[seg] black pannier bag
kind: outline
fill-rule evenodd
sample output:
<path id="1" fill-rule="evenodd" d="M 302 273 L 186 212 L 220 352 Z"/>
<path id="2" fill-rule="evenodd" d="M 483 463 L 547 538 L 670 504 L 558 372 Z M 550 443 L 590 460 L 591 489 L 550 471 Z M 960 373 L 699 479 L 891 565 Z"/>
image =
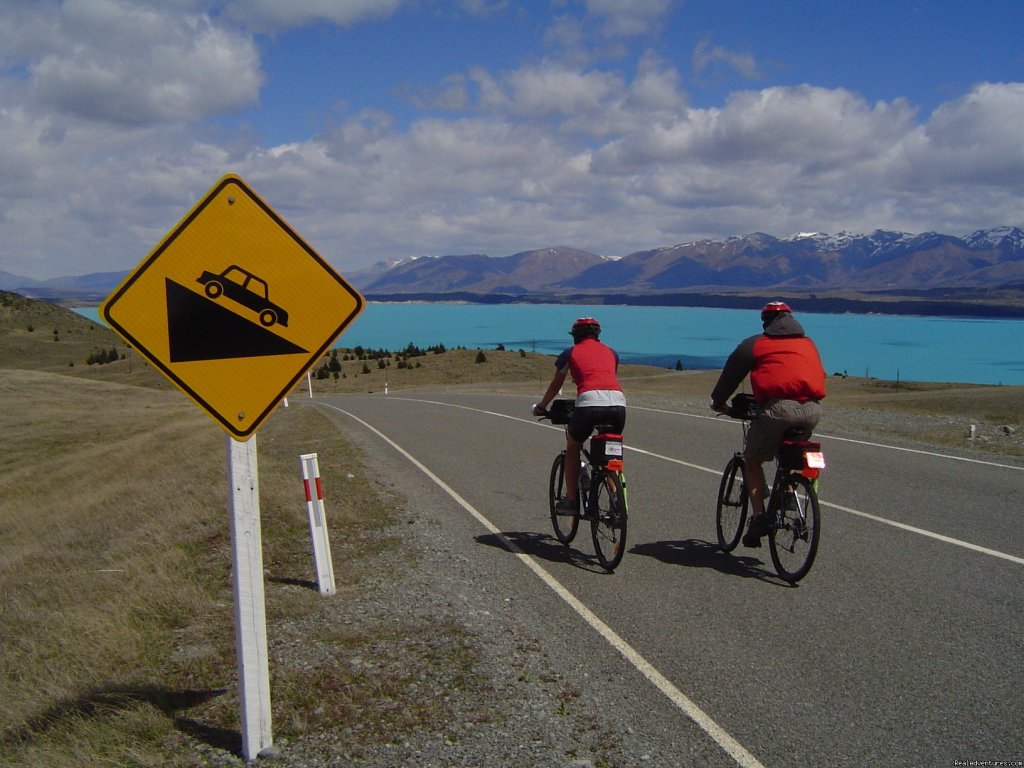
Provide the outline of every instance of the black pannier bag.
<path id="1" fill-rule="evenodd" d="M 574 411 L 575 401 L 567 399 L 556 399 L 550 403 L 548 410 L 549 417 L 552 424 L 560 425 L 564 425 L 568 424 Z"/>

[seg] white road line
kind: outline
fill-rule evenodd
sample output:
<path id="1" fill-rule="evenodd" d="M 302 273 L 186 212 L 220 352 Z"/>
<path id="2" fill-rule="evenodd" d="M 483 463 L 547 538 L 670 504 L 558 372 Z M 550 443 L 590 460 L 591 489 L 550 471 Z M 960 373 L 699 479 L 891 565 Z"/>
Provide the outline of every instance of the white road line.
<path id="1" fill-rule="evenodd" d="M 920 454 L 956 461 L 979 464 L 1001 468 L 1024 471 L 1024 467 L 977 459 L 963 457 L 947 454 L 903 447 L 835 436 L 823 433 L 816 433 L 817 436 L 829 439 L 897 451 Z M 721 420 L 719 417 L 637 406 L 628 406 L 632 409 L 700 419 Z"/>
<path id="2" fill-rule="evenodd" d="M 884 518 L 824 500 L 818 500 L 821 506 L 834 509 L 950 544 L 1009 561 L 1024 565 L 1024 558 L 987 548 L 924 529 Z M 722 470 L 695 464 L 652 452 L 628 444 L 623 447 L 628 451 L 689 468 L 721 476 Z M 414 402 L 458 408 L 517 421 L 534 424 L 534 421 L 491 411 L 445 402 L 411 398 L 393 398 Z M 933 453 L 871 443 L 862 444 L 907 451 L 944 458 L 955 459 L 994 466 L 1021 469 L 1017 467 Z M 640 408 L 642 410 L 699 418 L 713 419 L 716 417 L 693 415 L 674 411 Z M 553 429 L 562 429 L 549 425 L 539 425 Z M 848 442 L 860 442 L 852 439 Z M 829 438 L 843 440 L 846 438 Z"/>
<path id="3" fill-rule="evenodd" d="M 507 549 L 535 574 L 675 705 L 679 709 L 707 734 L 743 768 L 764 768 L 763 764 L 685 695 L 640 654 L 531 557 L 520 550 L 487 518 L 417 459 L 376 428 L 345 410 L 326 403 L 314 403 L 335 410 L 356 421 L 375 434 L 415 466 L 490 532 L 499 538 Z M 495 413 L 491 415 L 516 418 Z"/>
<path id="4" fill-rule="evenodd" d="M 890 520 L 840 505 L 819 500 L 819 504 L 835 509 L 911 532 L 992 556 L 1004 559 L 1013 562 L 1024 565 L 1024 558 L 994 550 L 902 523 Z"/>

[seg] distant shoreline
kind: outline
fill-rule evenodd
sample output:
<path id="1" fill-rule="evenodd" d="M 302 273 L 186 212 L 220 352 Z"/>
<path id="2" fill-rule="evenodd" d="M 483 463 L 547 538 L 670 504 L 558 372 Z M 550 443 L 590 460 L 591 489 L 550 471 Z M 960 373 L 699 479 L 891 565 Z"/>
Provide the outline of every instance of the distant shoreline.
<path id="1" fill-rule="evenodd" d="M 783 299 L 793 302 L 801 311 L 825 314 L 872 314 L 1001 319 L 1024 319 L 1024 300 L 983 303 L 981 299 L 935 298 L 933 292 L 881 294 L 878 298 L 867 297 L 827 296 L 780 291 L 776 293 L 739 294 L 687 293 L 647 295 L 629 294 L 589 294 L 581 293 L 562 295 L 479 294 L 466 292 L 399 294 L 363 294 L 367 301 L 386 303 L 464 303 L 489 305 L 518 304 L 615 305 L 632 306 L 701 307 L 727 309 L 758 309 L 768 300 Z"/>
<path id="2" fill-rule="evenodd" d="M 367 301 L 389 304 L 480 304 L 494 306 L 505 304 L 544 304 L 630 306 L 703 307 L 718 309 L 760 309 L 766 301 L 784 299 L 800 311 L 821 314 L 872 314 L 915 315 L 929 317 L 965 317 L 991 319 L 1024 319 L 1024 299 L 1020 304 L 1013 301 L 983 303 L 978 300 L 928 298 L 897 293 L 880 299 L 796 294 L 782 292 L 745 295 L 700 293 L 674 294 L 650 296 L 631 294 L 573 294 L 565 296 L 531 296 L 507 294 L 441 293 L 407 294 L 363 294 Z M 43 298 L 37 299 L 73 310 L 98 307 L 104 298 L 96 299 Z"/>

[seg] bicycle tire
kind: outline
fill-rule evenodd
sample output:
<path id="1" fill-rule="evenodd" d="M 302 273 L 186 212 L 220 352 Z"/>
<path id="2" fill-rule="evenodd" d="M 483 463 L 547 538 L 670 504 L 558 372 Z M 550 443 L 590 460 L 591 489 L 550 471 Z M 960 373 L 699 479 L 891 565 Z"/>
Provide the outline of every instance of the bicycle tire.
<path id="1" fill-rule="evenodd" d="M 718 494 L 716 512 L 716 529 L 720 549 L 727 553 L 735 549 L 741 539 L 748 512 L 749 502 L 744 480 L 744 461 L 742 456 L 734 455 L 723 473 Z"/>
<path id="2" fill-rule="evenodd" d="M 796 583 L 808 573 L 815 559 L 820 539 L 820 508 L 818 498 L 810 479 L 795 473 L 787 476 L 775 525 L 769 536 L 771 557 L 779 577 L 790 583 Z"/>
<path id="3" fill-rule="evenodd" d="M 596 555 L 601 565 L 609 572 L 613 571 L 620 563 L 624 554 L 627 531 L 627 506 L 624 481 L 619 473 L 602 470 L 597 470 L 592 481 L 588 512 L 591 516 L 591 532 Z"/>
<path id="4" fill-rule="evenodd" d="M 564 496 L 565 483 L 564 478 L 564 465 L 565 453 L 560 453 L 555 459 L 551 469 L 549 485 L 549 508 L 552 525 L 556 538 L 563 544 L 567 546 L 572 542 L 577 533 L 580 519 L 578 514 L 569 515 L 561 514 L 556 510 L 556 505 Z"/>

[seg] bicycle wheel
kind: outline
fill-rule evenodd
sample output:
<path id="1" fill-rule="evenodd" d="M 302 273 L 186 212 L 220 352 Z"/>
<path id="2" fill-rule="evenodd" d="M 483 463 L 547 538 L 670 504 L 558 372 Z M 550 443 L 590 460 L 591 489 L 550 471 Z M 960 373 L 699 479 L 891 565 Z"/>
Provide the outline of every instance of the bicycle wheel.
<path id="1" fill-rule="evenodd" d="M 777 515 L 776 527 L 770 532 L 770 552 L 773 563 L 779 576 L 790 583 L 795 583 L 807 574 L 815 558 L 818 547 L 820 534 L 820 511 L 818 498 L 810 480 L 798 474 L 791 474 L 786 478 L 780 511 Z"/>
<path id="2" fill-rule="evenodd" d="M 593 542 L 598 560 L 606 570 L 611 571 L 620 563 L 624 553 L 627 529 L 627 507 L 624 481 L 618 473 L 598 470 L 593 481 L 588 511 L 591 515 L 591 529 Z"/>
<path id="3" fill-rule="evenodd" d="M 560 453 L 554 460 L 551 470 L 549 486 L 549 504 L 551 521 L 556 538 L 565 545 L 569 545 L 576 536 L 579 524 L 579 514 L 567 514 L 556 510 L 556 504 L 563 498 L 565 486 L 564 475 L 564 453 Z"/>
<path id="4" fill-rule="evenodd" d="M 717 502 L 716 517 L 716 526 L 719 545 L 722 552 L 731 552 L 737 545 L 741 538 L 748 511 L 748 498 L 744 481 L 744 462 L 742 456 L 735 455 L 728 464 L 722 476 Z"/>

